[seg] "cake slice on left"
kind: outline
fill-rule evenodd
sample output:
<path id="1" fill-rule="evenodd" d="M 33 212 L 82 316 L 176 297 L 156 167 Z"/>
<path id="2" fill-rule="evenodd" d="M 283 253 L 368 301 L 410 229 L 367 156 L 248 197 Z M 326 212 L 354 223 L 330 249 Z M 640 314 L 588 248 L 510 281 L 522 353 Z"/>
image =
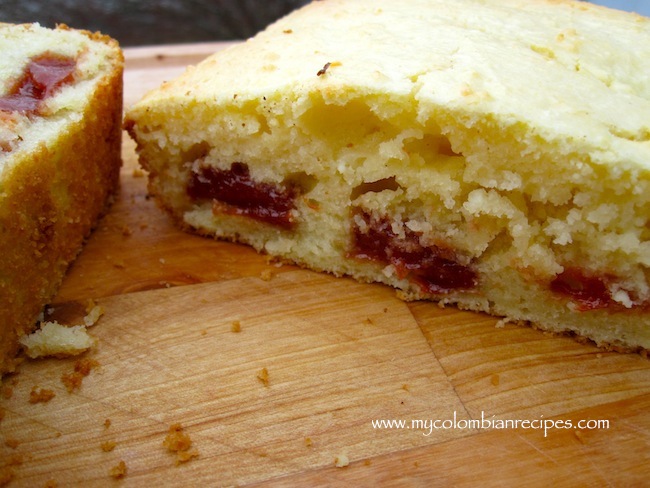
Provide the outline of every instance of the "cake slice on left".
<path id="1" fill-rule="evenodd" d="M 117 187 L 121 162 L 121 140 L 123 55 L 117 42 L 104 35 L 71 29 L 65 26 L 48 29 L 35 24 L 13 25 L 0 23 L 0 170 L 0 375 L 15 369 L 19 337 L 31 331 L 44 306 L 53 298 L 70 263 L 74 260 Z"/>

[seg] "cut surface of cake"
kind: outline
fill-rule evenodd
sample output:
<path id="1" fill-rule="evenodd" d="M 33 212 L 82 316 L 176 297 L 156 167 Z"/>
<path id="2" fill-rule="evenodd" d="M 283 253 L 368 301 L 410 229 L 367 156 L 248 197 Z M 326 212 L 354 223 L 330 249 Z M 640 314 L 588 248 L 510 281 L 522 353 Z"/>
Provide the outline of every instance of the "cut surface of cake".
<path id="1" fill-rule="evenodd" d="M 123 55 L 117 42 L 101 34 L 71 29 L 62 25 L 50 30 L 35 24 L 14 25 L 0 23 L 0 125 L 0 374 L 14 370 L 21 336 L 31 331 L 44 307 L 54 296 L 68 267 L 77 255 L 117 187 L 121 160 L 122 89 Z"/>
<path id="2" fill-rule="evenodd" d="M 599 345 L 628 350 L 650 349 L 650 82 L 650 19 L 577 1 L 527 0 L 329 0 L 315 2 L 285 17 L 251 39 L 217 53 L 147 95 L 127 111 L 125 126 L 136 142 L 141 163 L 149 172 L 149 190 L 182 227 L 206 235 L 248 244 L 258 250 L 315 270 L 394 286 L 405 299 L 429 299 L 591 339 Z"/>

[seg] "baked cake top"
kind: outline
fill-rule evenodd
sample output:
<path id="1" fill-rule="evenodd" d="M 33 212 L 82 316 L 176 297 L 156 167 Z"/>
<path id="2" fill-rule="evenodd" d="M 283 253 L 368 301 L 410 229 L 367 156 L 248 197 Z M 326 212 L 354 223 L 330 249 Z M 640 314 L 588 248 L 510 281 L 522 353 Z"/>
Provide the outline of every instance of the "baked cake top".
<path id="1" fill-rule="evenodd" d="M 477 117 L 498 119 L 500 124 L 523 124 L 532 134 L 569 152 L 578 151 L 588 154 L 594 164 L 619 164 L 629 169 L 650 169 L 650 18 L 571 0 L 404 0 L 330 0 L 314 2 L 277 22 L 252 39 L 210 57 L 179 78 L 148 94 L 134 109 L 160 101 L 187 103 L 211 101 L 235 107 L 263 98 L 272 112 L 274 101 L 318 92 L 330 102 L 356 95 L 389 111 L 392 103 L 411 103 L 415 116 L 424 122 L 441 110 L 450 111 L 470 126 Z"/>

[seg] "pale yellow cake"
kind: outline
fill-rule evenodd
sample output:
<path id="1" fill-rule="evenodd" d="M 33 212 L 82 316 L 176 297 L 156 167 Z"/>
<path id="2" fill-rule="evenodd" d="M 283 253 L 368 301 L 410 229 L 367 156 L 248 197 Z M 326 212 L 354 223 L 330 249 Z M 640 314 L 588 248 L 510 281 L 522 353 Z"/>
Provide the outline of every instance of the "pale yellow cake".
<path id="1" fill-rule="evenodd" d="M 650 19 L 571 0 L 319 0 L 275 23 L 254 38 L 212 56 L 146 96 L 127 112 L 126 127 L 137 143 L 141 165 L 150 172 L 150 190 L 183 227 L 203 234 L 248 244 L 261 251 L 312 269 L 395 286 L 406 299 L 429 299 L 591 339 L 599 345 L 629 350 L 650 349 Z"/>
<path id="2" fill-rule="evenodd" d="M 122 92 L 123 55 L 117 42 L 105 36 L 61 26 L 49 30 L 36 24 L 16 25 L 0 24 L 0 175 L 0 374 L 13 370 L 21 336 L 32 331 L 43 308 L 54 296 L 68 267 L 77 254 L 117 186 L 121 159 Z"/>

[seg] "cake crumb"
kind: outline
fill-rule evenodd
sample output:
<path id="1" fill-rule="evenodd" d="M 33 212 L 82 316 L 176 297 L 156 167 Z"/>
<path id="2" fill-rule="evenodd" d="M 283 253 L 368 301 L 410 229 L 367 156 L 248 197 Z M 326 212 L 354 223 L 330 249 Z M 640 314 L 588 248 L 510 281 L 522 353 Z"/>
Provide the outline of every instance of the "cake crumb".
<path id="1" fill-rule="evenodd" d="M 409 385 L 407 384 L 403 384 L 401 388 L 405 391 L 409 392 L 410 390 Z"/>
<path id="2" fill-rule="evenodd" d="M 107 420 L 106 418 L 104 422 L 104 426 L 107 430 L 111 425 L 111 419 L 107 418 Z"/>
<path id="3" fill-rule="evenodd" d="M 236 333 L 242 332 L 241 331 L 241 325 L 240 321 L 236 320 L 232 322 L 231 327 L 231 332 Z"/>
<path id="4" fill-rule="evenodd" d="M 63 373 L 61 377 L 61 381 L 65 386 L 68 392 L 71 393 L 80 388 L 84 377 L 88 376 L 91 370 L 100 364 L 95 360 L 87 358 L 83 358 L 75 362 L 74 371 L 70 373 Z"/>
<path id="5" fill-rule="evenodd" d="M 304 443 L 305 441 L 305 446 L 309 448 L 312 447 L 313 443 L 312 439 L 310 437 L 306 437 Z"/>
<path id="6" fill-rule="evenodd" d="M 44 403 L 48 402 L 55 397 L 54 391 L 47 389 L 42 388 L 39 390 L 37 386 L 34 386 L 30 393 L 29 403 L 33 404 L 40 403 Z"/>
<path id="7" fill-rule="evenodd" d="M 505 328 L 508 323 L 512 322 L 511 319 L 507 318 L 502 318 L 496 322 L 495 327 L 501 329 L 501 328 Z"/>
<path id="8" fill-rule="evenodd" d="M 96 304 L 92 299 L 88 301 L 86 309 L 86 315 L 83 319 L 85 327 L 89 327 L 95 325 L 99 320 L 99 319 L 105 312 L 104 308 L 100 305 Z"/>
<path id="9" fill-rule="evenodd" d="M 271 270 L 265 269 L 260 274 L 260 279 L 267 282 L 271 280 L 273 278 L 273 274 Z"/>
<path id="10" fill-rule="evenodd" d="M 343 453 L 336 456 L 334 462 L 335 466 L 340 468 L 349 466 L 349 459 L 347 455 Z"/>
<path id="11" fill-rule="evenodd" d="M 103 452 L 110 452 L 114 450 L 117 444 L 113 441 L 106 441 L 100 444 L 100 446 Z"/>
<path id="12" fill-rule="evenodd" d="M 277 268 L 278 268 L 282 267 L 284 263 L 283 262 L 279 257 L 267 255 L 265 259 L 267 265 L 271 265 Z"/>
<path id="13" fill-rule="evenodd" d="M 192 448 L 192 441 L 189 436 L 182 431 L 183 429 L 181 425 L 177 423 L 170 426 L 169 431 L 163 442 L 163 446 L 166 447 L 169 452 L 176 452 L 176 465 L 186 462 L 194 458 L 199 456 L 198 450 Z"/>
<path id="14" fill-rule="evenodd" d="M 267 368 L 263 368 L 258 372 L 257 376 L 258 380 L 263 383 L 264 386 L 267 387 L 269 386 L 269 376 Z"/>
<path id="15" fill-rule="evenodd" d="M 58 482 L 55 480 L 54 479 L 50 479 L 45 483 L 44 488 L 57 488 L 58 486 Z"/>
<path id="16" fill-rule="evenodd" d="M 62 325 L 55 321 L 51 322 L 42 322 L 40 328 L 31 334 L 22 336 L 19 340 L 24 349 L 27 356 L 33 359 L 50 356 L 59 357 L 66 357 L 78 355 L 88 350 L 96 344 L 96 340 L 88 333 L 85 325 L 68 326 Z"/>
<path id="17" fill-rule="evenodd" d="M 499 386 L 500 382 L 500 378 L 499 374 L 496 374 L 496 373 L 491 376 L 490 381 L 493 386 Z"/>
<path id="18" fill-rule="evenodd" d="M 190 449 L 192 450 L 178 452 L 177 455 L 177 459 L 176 461 L 177 465 L 183 463 L 190 461 L 191 459 L 199 456 L 198 450 L 194 449 Z"/>
<path id="19" fill-rule="evenodd" d="M 163 442 L 163 446 L 167 448 L 170 451 L 175 452 L 188 450 L 191 446 L 192 442 L 189 436 L 182 432 L 182 426 L 177 423 L 170 426 L 168 434 Z"/>
<path id="20" fill-rule="evenodd" d="M 122 459 L 118 464 L 110 469 L 109 474 L 112 478 L 117 479 L 122 479 L 126 476 L 127 472 L 127 468 L 125 463 Z"/>
<path id="21" fill-rule="evenodd" d="M 89 358 L 83 358 L 76 361 L 74 367 L 74 371 L 79 373 L 84 376 L 88 376 L 92 369 L 99 367 L 99 362 L 93 359 Z"/>

